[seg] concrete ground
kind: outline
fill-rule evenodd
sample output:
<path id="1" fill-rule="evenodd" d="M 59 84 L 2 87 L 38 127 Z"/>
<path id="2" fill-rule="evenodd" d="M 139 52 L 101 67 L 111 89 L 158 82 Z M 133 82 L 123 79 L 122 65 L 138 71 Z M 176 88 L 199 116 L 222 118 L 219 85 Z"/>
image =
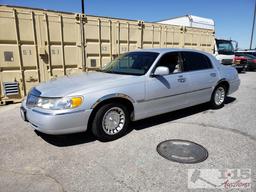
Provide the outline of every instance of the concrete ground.
<path id="1" fill-rule="evenodd" d="M 0 192 L 17 191 L 21 192 L 62 191 L 134 191 L 188 191 L 188 169 L 198 168 L 203 169 L 249 168 L 252 172 L 252 185 L 250 191 L 256 191 L 256 178 L 255 174 L 256 164 L 256 72 L 248 72 L 240 75 L 241 85 L 239 91 L 229 97 L 224 108 L 217 110 L 211 110 L 206 105 L 202 105 L 143 120 L 132 124 L 133 131 L 122 138 L 112 142 L 105 143 L 95 140 L 92 135 L 83 133 L 63 136 L 51 136 L 37 133 L 26 123 L 21 120 L 19 112 L 19 104 L 0 107 Z M 169 161 L 160 156 L 156 150 L 156 146 L 163 141 L 168 139 L 182 139 L 194 141 L 204 146 L 209 151 L 209 157 L 203 162 L 196 164 L 182 164 Z M 211 191 L 205 189 L 195 191 Z"/>

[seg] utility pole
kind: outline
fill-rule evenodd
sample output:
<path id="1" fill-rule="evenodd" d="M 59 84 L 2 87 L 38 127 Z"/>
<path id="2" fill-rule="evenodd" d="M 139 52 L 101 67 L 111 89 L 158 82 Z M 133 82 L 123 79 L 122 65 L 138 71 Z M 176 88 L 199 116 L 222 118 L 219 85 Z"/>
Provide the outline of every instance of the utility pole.
<path id="1" fill-rule="evenodd" d="M 82 14 L 84 14 L 84 0 L 81 0 L 81 2 Z"/>
<path id="2" fill-rule="evenodd" d="M 80 20 L 80 28 L 81 42 L 81 46 L 82 62 L 82 67 L 84 71 L 88 70 L 86 68 L 86 60 L 85 45 L 84 25 L 84 19 L 86 19 L 84 13 L 85 15 L 84 6 L 84 0 L 81 0 L 81 11 L 82 13 L 79 18 Z"/>
<path id="3" fill-rule="evenodd" d="M 256 15 L 256 0 L 255 1 L 254 13 L 253 22 L 252 29 L 251 38 L 250 45 L 250 49 L 252 49 L 252 44 L 254 33 L 255 17 Z"/>

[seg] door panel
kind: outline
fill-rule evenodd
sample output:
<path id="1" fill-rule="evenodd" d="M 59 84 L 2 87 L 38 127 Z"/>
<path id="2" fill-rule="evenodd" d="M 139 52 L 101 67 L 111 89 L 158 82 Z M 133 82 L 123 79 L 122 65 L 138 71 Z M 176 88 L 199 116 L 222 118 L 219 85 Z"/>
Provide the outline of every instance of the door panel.
<path id="1" fill-rule="evenodd" d="M 206 70 L 202 70 L 198 71 L 190 72 L 187 74 L 189 79 L 189 90 L 190 94 L 188 95 L 189 99 L 188 100 L 190 103 L 197 104 L 204 102 L 210 101 L 210 100 L 214 85 L 216 85 L 217 81 L 218 81 L 217 72 L 215 69 L 210 69 Z"/>
<path id="2" fill-rule="evenodd" d="M 189 84 L 188 79 L 185 74 L 179 73 L 175 74 L 169 74 L 171 75 L 157 77 L 149 78 L 147 82 L 146 83 L 146 98 L 145 105 L 144 107 L 148 114 L 148 116 L 151 116 L 171 111 L 186 107 L 187 103 L 187 98 L 186 93 L 189 87 Z"/>
<path id="3" fill-rule="evenodd" d="M 217 71 L 213 66 L 209 58 L 205 55 L 201 53 L 189 51 L 183 51 L 182 54 L 182 63 L 184 72 L 187 74 L 187 78 L 189 78 L 189 88 L 188 101 L 190 105 L 195 104 L 197 104 L 209 101 L 211 97 L 212 91 L 214 86 L 218 80 Z"/>
<path id="4" fill-rule="evenodd" d="M 144 106 L 147 110 L 149 115 L 154 115 L 167 112 L 173 110 L 186 106 L 187 103 L 186 94 L 188 87 L 188 83 L 189 85 L 188 79 L 185 74 L 181 73 L 181 58 L 179 52 L 171 52 L 163 55 L 156 66 L 162 66 L 168 68 L 170 74 L 165 76 L 149 77 L 146 83 L 146 100 L 147 104 Z"/>

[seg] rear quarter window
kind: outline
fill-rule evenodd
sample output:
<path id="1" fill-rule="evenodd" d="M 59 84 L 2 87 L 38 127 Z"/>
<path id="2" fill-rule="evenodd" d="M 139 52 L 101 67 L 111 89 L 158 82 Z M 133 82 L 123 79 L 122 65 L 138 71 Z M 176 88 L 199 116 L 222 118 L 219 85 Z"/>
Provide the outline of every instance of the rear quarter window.
<path id="1" fill-rule="evenodd" d="M 247 54 L 251 55 L 256 56 L 256 52 L 248 52 L 250 51 L 246 52 L 239 52 L 241 51 L 234 53 L 236 54 Z"/>
<path id="2" fill-rule="evenodd" d="M 192 71 L 208 69 L 212 68 L 212 64 L 209 58 L 205 55 L 200 53 L 194 52 L 182 52 L 183 64 L 183 71 L 187 72 L 188 71 Z"/>

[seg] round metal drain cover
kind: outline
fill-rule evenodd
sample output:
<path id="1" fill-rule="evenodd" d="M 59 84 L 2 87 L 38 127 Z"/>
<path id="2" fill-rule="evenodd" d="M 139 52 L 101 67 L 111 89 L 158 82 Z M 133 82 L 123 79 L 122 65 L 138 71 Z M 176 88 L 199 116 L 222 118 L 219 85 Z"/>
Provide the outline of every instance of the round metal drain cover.
<path id="1" fill-rule="evenodd" d="M 190 141 L 174 139 L 175 140 L 170 140 L 164 141 L 159 144 L 158 143 L 157 149 L 158 153 L 163 157 L 171 161 L 182 163 L 198 163 L 203 161 L 207 159 L 208 155 L 208 151 L 202 146 L 196 143 Z"/>

